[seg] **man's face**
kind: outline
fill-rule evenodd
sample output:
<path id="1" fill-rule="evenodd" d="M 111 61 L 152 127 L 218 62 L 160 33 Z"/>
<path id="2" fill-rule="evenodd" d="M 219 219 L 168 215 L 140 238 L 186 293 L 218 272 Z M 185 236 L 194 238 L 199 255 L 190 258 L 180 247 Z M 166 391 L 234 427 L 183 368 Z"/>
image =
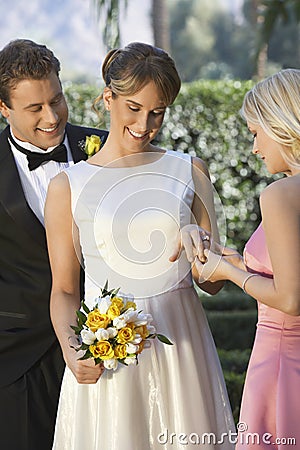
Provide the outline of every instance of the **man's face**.
<path id="1" fill-rule="evenodd" d="M 11 108 L 8 108 L 4 102 L 0 100 L 0 112 L 8 121 L 16 138 L 22 141 L 30 143 L 40 148 L 45 149 L 58 145 L 62 142 L 68 117 L 68 110 L 59 79 L 55 73 L 51 72 L 48 77 L 40 80 L 31 79 L 27 79 L 19 81 L 15 88 L 11 89 L 10 96 L 10 100 Z"/>

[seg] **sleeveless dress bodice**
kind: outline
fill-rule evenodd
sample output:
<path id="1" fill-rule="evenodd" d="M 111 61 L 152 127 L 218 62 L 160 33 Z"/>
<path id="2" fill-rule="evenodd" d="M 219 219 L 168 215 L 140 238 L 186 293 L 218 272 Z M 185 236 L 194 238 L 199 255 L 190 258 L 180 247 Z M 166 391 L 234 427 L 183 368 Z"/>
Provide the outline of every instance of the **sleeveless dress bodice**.
<path id="1" fill-rule="evenodd" d="M 190 222 L 193 197 L 193 183 L 191 170 L 183 170 L 184 166 L 190 166 L 189 155 L 167 152 L 155 162 L 136 167 L 111 168 L 92 165 L 84 161 L 77 164 L 72 171 L 67 171 L 71 186 L 72 196 L 72 209 L 75 222 L 79 230 L 86 275 L 86 297 L 98 296 L 99 288 L 104 285 L 107 278 L 111 287 L 120 287 L 122 293 L 132 295 L 136 298 L 152 296 L 183 286 L 191 286 L 190 266 L 184 255 L 175 263 L 170 263 L 169 258 L 180 228 Z M 165 175 L 169 170 L 170 176 Z"/>
<path id="2" fill-rule="evenodd" d="M 249 272 L 257 273 L 266 277 L 273 278 L 272 267 L 266 244 L 266 239 L 262 224 L 260 224 L 247 243 L 244 250 L 244 261 Z M 258 326 L 267 326 L 276 328 L 280 330 L 287 330 L 300 335 L 300 317 L 289 315 L 283 312 L 258 302 Z"/>

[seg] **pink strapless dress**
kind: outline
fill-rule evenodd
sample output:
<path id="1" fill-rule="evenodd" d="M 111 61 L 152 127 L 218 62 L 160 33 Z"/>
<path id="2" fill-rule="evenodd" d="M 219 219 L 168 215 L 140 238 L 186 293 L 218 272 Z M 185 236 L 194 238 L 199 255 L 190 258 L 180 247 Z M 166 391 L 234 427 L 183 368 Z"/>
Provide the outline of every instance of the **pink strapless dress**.
<path id="1" fill-rule="evenodd" d="M 300 317 L 291 316 L 258 302 L 258 319 L 256 335 L 246 377 L 240 415 L 239 432 L 239 441 L 236 447 L 237 450 L 246 449 L 275 450 L 300 449 Z M 244 252 L 244 260 L 249 272 L 253 272 L 272 277 L 272 268 L 266 245 L 264 231 L 261 224 L 247 243 Z"/>

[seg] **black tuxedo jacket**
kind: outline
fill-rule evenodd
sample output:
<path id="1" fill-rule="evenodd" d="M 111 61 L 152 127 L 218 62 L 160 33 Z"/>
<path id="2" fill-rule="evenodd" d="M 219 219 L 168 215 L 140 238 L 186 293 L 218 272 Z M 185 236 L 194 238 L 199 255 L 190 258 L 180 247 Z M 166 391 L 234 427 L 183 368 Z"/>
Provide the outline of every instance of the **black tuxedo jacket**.
<path id="1" fill-rule="evenodd" d="M 0 368 L 0 386 L 5 386 L 14 382 L 28 370 L 49 349 L 56 339 L 51 323 L 49 313 L 49 301 L 51 286 L 51 272 L 48 257 L 45 232 L 44 228 L 28 205 L 25 198 L 15 161 L 8 140 L 9 126 L 0 135 Z M 87 157 L 78 146 L 78 142 L 85 139 L 87 135 L 95 134 L 99 135 L 104 143 L 108 133 L 106 131 L 76 126 L 67 123 L 66 132 L 75 163 Z"/>

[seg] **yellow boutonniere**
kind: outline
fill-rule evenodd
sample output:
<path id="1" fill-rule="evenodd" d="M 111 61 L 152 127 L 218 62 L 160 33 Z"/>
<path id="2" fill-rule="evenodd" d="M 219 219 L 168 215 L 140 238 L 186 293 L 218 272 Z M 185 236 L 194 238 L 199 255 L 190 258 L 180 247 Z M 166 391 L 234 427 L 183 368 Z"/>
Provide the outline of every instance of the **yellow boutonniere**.
<path id="1" fill-rule="evenodd" d="M 79 147 L 83 152 L 87 154 L 88 158 L 94 155 L 100 150 L 102 143 L 101 138 L 97 135 L 92 135 L 90 136 L 86 136 L 86 139 L 78 142 Z"/>
<path id="2" fill-rule="evenodd" d="M 84 152 L 90 157 L 96 154 L 100 149 L 102 143 L 100 137 L 96 135 L 86 136 L 85 147 Z"/>

